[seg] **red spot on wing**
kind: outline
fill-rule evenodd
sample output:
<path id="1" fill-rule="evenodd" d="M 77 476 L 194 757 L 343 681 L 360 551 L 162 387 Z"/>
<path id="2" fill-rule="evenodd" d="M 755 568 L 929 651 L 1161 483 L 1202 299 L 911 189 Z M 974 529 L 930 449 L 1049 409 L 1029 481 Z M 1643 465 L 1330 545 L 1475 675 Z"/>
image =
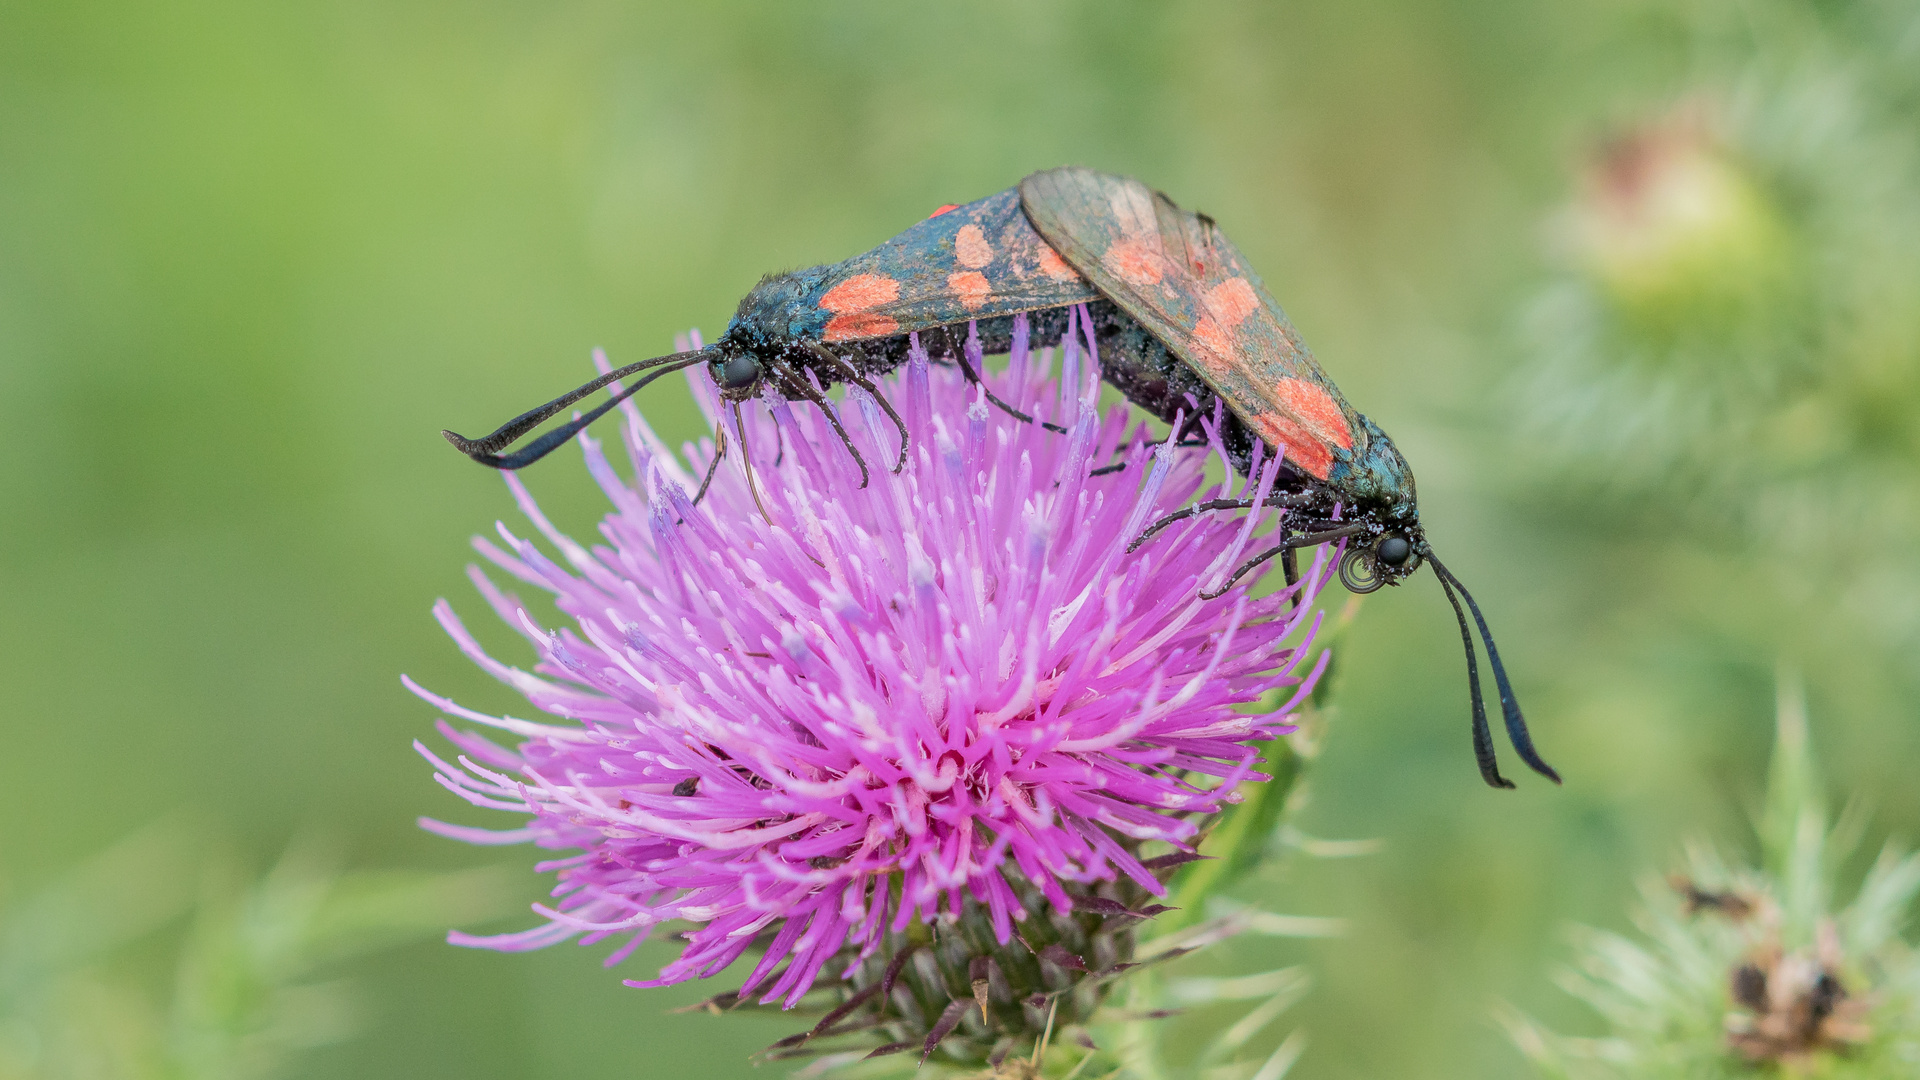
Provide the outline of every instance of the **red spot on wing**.
<path id="1" fill-rule="evenodd" d="M 1284 406 L 1323 441 L 1349 450 L 1352 445 L 1352 436 L 1342 409 L 1325 389 L 1310 381 L 1294 378 L 1283 378 L 1275 385 L 1275 395 Z"/>
<path id="2" fill-rule="evenodd" d="M 1203 315 L 1198 318 L 1192 331 L 1193 342 L 1200 347 L 1196 351 L 1200 360 L 1210 373 L 1222 376 L 1232 368 L 1236 353 L 1231 334 L 1210 316 Z"/>
<path id="3" fill-rule="evenodd" d="M 976 271 L 966 271 L 948 275 L 947 284 L 964 306 L 970 311 L 976 310 L 985 304 L 991 292 L 991 286 L 985 276 Z"/>
<path id="4" fill-rule="evenodd" d="M 1232 329 L 1261 306 L 1261 301 L 1250 283 L 1243 277 L 1234 277 L 1210 289 L 1205 295 L 1206 305 L 1215 318 L 1226 328 Z"/>
<path id="5" fill-rule="evenodd" d="M 890 317 L 870 312 L 859 312 L 834 316 L 828 323 L 823 335 L 825 341 L 832 342 L 890 336 L 898 330 L 899 323 Z"/>
<path id="6" fill-rule="evenodd" d="M 969 269 L 977 270 L 986 266 L 993 260 L 993 251 L 978 224 L 968 224 L 960 228 L 955 238 L 955 256 L 960 265 Z"/>
<path id="7" fill-rule="evenodd" d="M 1043 243 L 1039 245 L 1038 260 L 1038 268 L 1048 277 L 1057 281 L 1066 281 L 1079 277 L 1078 273 L 1050 246 Z"/>
<path id="8" fill-rule="evenodd" d="M 882 275 L 859 274 L 845 280 L 828 291 L 819 301 L 818 307 L 842 315 L 863 311 L 898 298 L 900 287 L 897 280 Z"/>
<path id="9" fill-rule="evenodd" d="M 1142 240 L 1134 237 L 1125 237 L 1110 246 L 1102 256 L 1102 261 L 1108 270 L 1128 284 L 1137 287 L 1159 283 L 1164 275 L 1161 254 Z"/>
<path id="10" fill-rule="evenodd" d="M 929 219 L 938 217 L 951 211 L 959 208 L 959 204 L 945 204 L 938 208 L 929 215 Z"/>
<path id="11" fill-rule="evenodd" d="M 1326 479 L 1332 466 L 1333 457 L 1328 447 L 1293 420 L 1276 412 L 1263 412 L 1249 419 L 1249 427 L 1269 445 L 1281 450 L 1289 461 L 1318 479 Z"/>

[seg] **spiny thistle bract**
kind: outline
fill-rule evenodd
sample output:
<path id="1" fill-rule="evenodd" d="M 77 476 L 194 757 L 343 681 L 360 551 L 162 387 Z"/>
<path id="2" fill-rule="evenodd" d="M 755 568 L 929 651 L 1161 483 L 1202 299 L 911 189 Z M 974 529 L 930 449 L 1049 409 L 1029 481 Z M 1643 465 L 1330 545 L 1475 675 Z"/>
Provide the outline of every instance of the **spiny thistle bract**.
<path id="1" fill-rule="evenodd" d="M 1134 930 L 1211 817 L 1258 776 L 1256 743 L 1279 736 L 1319 670 L 1304 665 L 1319 618 L 1310 607 L 1331 566 L 1324 550 L 1297 586 L 1256 598 L 1246 587 L 1201 599 L 1277 518 L 1200 516 L 1128 554 L 1146 524 L 1200 494 L 1210 453 L 1152 441 L 1121 409 L 1097 409 L 1098 363 L 1068 338 L 1057 381 L 1046 376 L 1050 353 L 1027 354 L 1023 321 L 995 391 L 1021 409 L 1067 426 L 1064 436 L 994 411 L 960 373 L 919 351 L 880 387 L 900 409 L 914 449 L 904 472 L 863 475 L 822 413 L 773 399 L 722 417 L 703 375 L 695 394 L 737 447 L 697 508 L 688 497 L 715 448 L 691 449 L 686 470 L 628 406 L 625 440 L 637 480 L 622 480 L 594 440 L 582 440 L 589 468 L 614 505 L 592 551 L 553 529 L 512 474 L 514 496 L 562 561 L 504 528 L 477 548 L 504 572 L 548 593 L 574 625 L 554 632 L 476 569 L 475 584 L 540 655 L 533 673 L 491 659 L 442 601 L 435 614 L 465 652 L 557 723 L 487 716 L 415 687 L 444 712 L 515 736 L 514 748 L 440 723 L 462 755 L 450 763 L 422 747 L 443 786 L 477 806 L 529 815 L 504 833 L 424 821 L 439 834 L 480 843 L 530 842 L 562 854 L 540 866 L 559 880 L 538 928 L 455 943 L 509 950 L 623 938 L 607 962 L 618 963 L 659 924 L 689 923 L 682 954 L 642 987 L 715 976 L 743 956 L 752 962 L 739 990 L 712 1003 L 801 1004 L 816 987 L 832 1012 L 817 1032 L 771 1052 L 813 1052 L 840 1035 L 980 1066 L 1036 1042 L 1048 1024 L 1080 1024 L 1134 953 Z M 867 460 L 890 460 L 896 444 L 875 402 L 855 392 L 840 409 Z M 1247 495 L 1264 495 L 1279 464 L 1256 462 Z M 1128 468 L 1094 475 L 1117 455 Z"/>
<path id="2" fill-rule="evenodd" d="M 1760 833 L 1762 867 L 1744 868 L 1705 845 L 1689 848 L 1685 873 L 1645 885 L 1644 907 L 1636 919 L 1646 942 L 1586 927 L 1575 934 L 1581 957 L 1561 984 L 1600 1014 L 1609 1033 L 1596 1039 L 1553 1035 L 1514 1009 L 1503 1009 L 1501 1018 L 1517 1043 L 1544 1075 L 1579 1080 L 1707 1080 L 1755 1076 L 1755 1067 L 1775 1069 L 1778 1075 L 1856 1080 L 1892 1080 L 1920 1075 L 1920 959 L 1900 935 L 1920 886 L 1920 857 L 1886 845 L 1844 908 L 1835 906 L 1840 866 L 1852 849 L 1863 823 L 1846 815 L 1830 828 L 1808 745 L 1804 707 L 1795 689 L 1782 689 L 1775 754 Z"/>
<path id="3" fill-rule="evenodd" d="M 1258 1041 L 1308 991 L 1312 980 L 1299 966 L 1244 972 L 1245 964 L 1214 953 L 1215 966 L 1233 974 L 1162 973 L 1157 966 L 1232 938 L 1334 936 L 1344 931 L 1339 919 L 1280 915 L 1238 906 L 1217 896 L 1221 889 L 1292 850 L 1335 857 L 1369 853 L 1375 845 L 1318 841 L 1275 827 L 1304 797 L 1299 781 L 1328 713 L 1324 676 L 1297 716 L 1303 728 L 1259 748 L 1274 778 L 1205 824 L 1202 862 L 1178 854 L 1155 861 L 1157 876 L 1172 872 L 1172 899 L 1186 906 L 1163 911 L 1144 890 L 1125 880 L 1099 886 L 1071 913 L 1054 912 L 1039 899 L 1011 945 L 996 943 L 977 901 L 968 901 L 959 919 L 941 919 L 891 939 L 846 982 L 820 982 L 795 1011 L 819 1016 L 816 1024 L 768 1047 L 767 1059 L 817 1058 L 797 1075 L 855 1080 L 900 1075 L 988 1075 L 1021 1080 L 1082 1075 L 1176 1080 L 1224 1075 L 1221 1069 L 1280 1080 L 1306 1048 L 1305 1032 L 1295 1030 L 1270 1050 Z M 718 1013 L 738 1009 L 773 1010 L 728 992 L 692 1008 Z M 1203 1038 L 1167 1026 L 1172 1017 L 1201 1011 Z M 1350 605 L 1328 639 L 1339 636 L 1358 607 Z"/>

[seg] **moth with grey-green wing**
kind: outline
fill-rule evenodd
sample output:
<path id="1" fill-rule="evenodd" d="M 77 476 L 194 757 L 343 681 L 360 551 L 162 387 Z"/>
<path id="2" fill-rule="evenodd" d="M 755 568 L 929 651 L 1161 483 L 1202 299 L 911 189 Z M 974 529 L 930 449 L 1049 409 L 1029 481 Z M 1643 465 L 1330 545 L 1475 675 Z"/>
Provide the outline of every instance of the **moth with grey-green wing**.
<path id="1" fill-rule="evenodd" d="M 1120 348 L 1102 349 L 1105 376 L 1132 401 L 1171 422 L 1189 402 L 1185 384 L 1196 378 L 1211 394 L 1193 396 L 1203 413 L 1216 395 L 1234 418 L 1222 435 L 1237 468 L 1245 474 L 1253 463 L 1253 439 L 1283 458 L 1286 467 L 1266 502 L 1289 510 L 1280 542 L 1244 564 L 1215 590 L 1219 592 L 1276 555 L 1294 580 L 1294 551 L 1339 537 L 1348 544 L 1339 566 L 1342 583 L 1359 593 L 1398 583 L 1430 563 L 1456 613 L 1467 658 L 1473 714 L 1473 745 L 1483 777 L 1493 787 L 1513 787 L 1498 771 L 1463 597 L 1480 632 L 1495 678 L 1510 739 L 1527 765 L 1558 783 L 1560 777 L 1537 754 L 1485 620 L 1466 588 L 1435 557 L 1421 525 L 1412 471 L 1384 432 L 1351 407 L 1318 365 L 1256 273 L 1210 217 L 1179 208 L 1171 199 L 1130 178 L 1070 167 L 1030 175 L 1020 186 L 1023 210 L 1043 240 L 1138 328 L 1114 327 Z M 1204 502 L 1156 522 L 1142 539 L 1192 514 L 1252 508 L 1252 499 Z"/>
<path id="2" fill-rule="evenodd" d="M 1500 692 L 1508 733 L 1523 760 L 1543 775 L 1559 778 L 1536 754 L 1488 629 L 1473 599 L 1433 555 L 1420 523 L 1412 473 L 1385 433 L 1344 401 L 1238 250 L 1209 217 L 1184 210 L 1137 181 L 1074 167 L 1030 175 L 1017 187 L 963 206 L 945 206 L 886 242 L 844 262 L 767 276 L 742 300 L 725 333 L 711 345 L 622 367 L 521 415 L 484 438 L 446 437 L 476 461 L 498 468 L 519 469 L 552 451 L 623 398 L 664 373 L 705 364 L 738 429 L 738 409 L 767 392 L 819 406 L 865 474 L 867 466 L 823 390 L 843 382 L 872 393 L 900 430 L 896 471 L 908 462 L 907 430 L 872 380 L 904 362 L 916 342 L 979 382 L 970 356 L 1005 352 L 1018 332 L 1040 347 L 1083 333 L 1096 345 L 1104 378 L 1137 405 L 1194 438 L 1216 412 L 1222 418 L 1217 434 L 1237 470 L 1248 475 L 1257 455 L 1281 460 L 1267 503 L 1287 510 L 1280 542 L 1236 569 L 1218 592 L 1277 556 L 1291 584 L 1298 578 L 1294 552 L 1333 540 L 1347 543 L 1338 568 L 1342 582 L 1358 593 L 1397 583 L 1430 562 L 1455 609 L 1467 651 L 1476 756 L 1488 784 L 1512 787 L 1498 772 L 1462 597 L 1473 614 Z M 615 380 L 638 374 L 641 378 L 587 414 L 551 430 L 518 452 L 505 452 L 535 428 Z M 1249 500 L 1212 500 L 1162 518 L 1139 541 L 1196 514 L 1251 508 Z M 988 400 L 1023 421 L 1032 421 L 980 385 Z"/>

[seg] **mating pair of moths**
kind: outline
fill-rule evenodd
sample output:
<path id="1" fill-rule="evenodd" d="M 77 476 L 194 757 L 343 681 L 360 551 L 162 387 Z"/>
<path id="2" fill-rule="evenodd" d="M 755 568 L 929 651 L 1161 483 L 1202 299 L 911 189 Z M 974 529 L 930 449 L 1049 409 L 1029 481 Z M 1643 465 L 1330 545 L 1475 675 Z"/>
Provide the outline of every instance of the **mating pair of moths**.
<path id="1" fill-rule="evenodd" d="M 1016 314 L 1027 316 L 1033 345 L 1055 344 L 1069 331 L 1071 311 L 1083 304 L 1105 378 L 1134 403 L 1165 422 L 1182 422 L 1185 441 L 1225 402 L 1221 439 L 1238 472 L 1248 473 L 1255 439 L 1285 461 L 1266 504 L 1287 509 L 1280 543 L 1241 565 L 1218 592 L 1276 556 L 1294 582 L 1297 549 L 1345 538 L 1339 578 L 1356 593 L 1399 582 L 1430 563 L 1455 611 L 1465 647 L 1473 716 L 1473 746 L 1482 776 L 1492 787 L 1513 787 L 1498 771 L 1463 597 L 1486 648 L 1513 748 L 1532 769 L 1558 783 L 1560 777 L 1536 753 L 1485 620 L 1466 588 L 1434 557 L 1419 520 L 1413 475 L 1386 434 L 1350 406 L 1318 366 L 1270 293 L 1210 217 L 1183 209 L 1136 180 L 1073 167 L 1033 174 L 1015 188 L 964 206 L 946 206 L 881 246 L 843 262 L 767 277 L 744 299 L 722 338 L 701 349 L 645 360 L 602 376 L 476 440 L 444 432 L 454 445 L 480 463 L 514 470 L 541 458 L 645 384 L 667 373 L 705 362 L 724 399 L 739 404 L 766 389 L 819 405 L 866 475 L 866 466 L 820 389 L 841 381 L 870 391 L 898 428 L 903 441 L 896 471 L 907 461 L 907 429 L 870 380 L 904 362 L 914 332 L 931 353 L 950 356 L 977 383 L 961 342 L 975 332 L 987 355 L 1007 351 Z M 511 454 L 501 453 L 541 424 L 614 380 L 647 371 L 617 396 Z M 1171 523 L 1201 513 L 1251 508 L 1251 500 L 1216 499 L 1186 508 L 1155 523 L 1134 546 Z M 1032 420 L 987 393 L 995 405 L 1028 422 Z"/>

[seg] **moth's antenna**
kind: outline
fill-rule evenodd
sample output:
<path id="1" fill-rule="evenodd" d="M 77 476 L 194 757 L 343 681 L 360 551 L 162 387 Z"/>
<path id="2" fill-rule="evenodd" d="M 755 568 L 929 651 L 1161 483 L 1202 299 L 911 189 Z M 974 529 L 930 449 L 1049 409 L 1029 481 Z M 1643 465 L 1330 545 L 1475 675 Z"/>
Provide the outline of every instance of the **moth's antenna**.
<path id="1" fill-rule="evenodd" d="M 1436 569 L 1459 590 L 1473 616 L 1486 649 L 1500 695 L 1506 727 L 1512 744 L 1525 763 L 1536 772 L 1558 784 L 1563 782 L 1557 771 L 1542 760 L 1535 750 L 1524 717 L 1515 697 L 1485 619 L 1469 591 L 1460 580 L 1436 562 Z"/>
<path id="2" fill-rule="evenodd" d="M 707 359 L 703 349 L 644 360 L 606 373 L 559 397 L 511 420 L 492 433 L 479 439 L 469 439 L 444 429 L 442 435 L 458 449 L 476 462 L 503 470 L 517 470 L 537 461 L 568 441 L 580 431 L 657 378 Z M 590 412 L 546 434 L 519 452 L 509 455 L 499 453 L 553 416 L 612 382 L 639 371 L 656 369 Z"/>
<path id="3" fill-rule="evenodd" d="M 1465 615 L 1449 581 L 1450 576 L 1430 555 L 1427 560 L 1434 565 L 1436 575 L 1455 611 L 1463 642 L 1469 678 L 1472 712 L 1472 737 L 1474 753 L 1483 778 L 1488 785 L 1497 788 L 1512 789 L 1516 786 L 1499 773 L 1496 754 L 1486 714 L 1473 641 Z"/>

